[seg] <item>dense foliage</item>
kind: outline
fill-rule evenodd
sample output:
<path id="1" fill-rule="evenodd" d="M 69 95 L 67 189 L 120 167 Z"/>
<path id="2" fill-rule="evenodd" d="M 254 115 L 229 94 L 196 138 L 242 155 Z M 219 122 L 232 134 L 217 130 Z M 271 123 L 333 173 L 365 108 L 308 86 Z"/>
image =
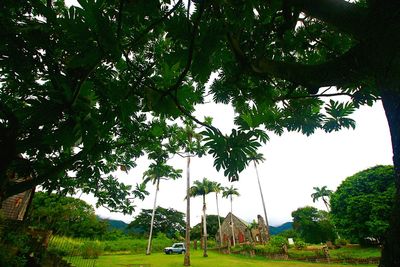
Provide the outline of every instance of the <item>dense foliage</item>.
<path id="1" fill-rule="evenodd" d="M 355 174 L 345 179 L 342 183 L 332 195 L 331 198 L 332 214 L 335 224 L 339 231 L 340 235 L 355 242 L 365 243 L 367 238 L 374 238 L 382 242 L 385 233 L 388 228 L 390 217 L 392 213 L 395 192 L 394 177 L 394 171 L 392 166 L 376 166 Z"/>
<path id="2" fill-rule="evenodd" d="M 66 197 L 53 194 L 49 194 L 42 192 L 36 192 L 33 199 L 28 215 L 28 224 L 36 228 L 46 230 L 52 230 L 54 234 L 76 237 L 95 238 L 100 238 L 107 232 L 108 226 L 108 222 L 99 219 L 95 214 L 94 209 L 91 205 L 82 200 L 70 197 Z"/>
<path id="3" fill-rule="evenodd" d="M 316 244 L 328 241 L 334 241 L 336 238 L 336 234 L 334 230 L 334 227 L 330 219 L 329 214 L 325 211 L 319 210 L 313 207 L 308 206 L 306 207 L 300 208 L 292 212 L 293 222 L 293 228 L 298 232 L 300 236 L 305 242 L 310 243 Z"/>
<path id="4" fill-rule="evenodd" d="M 219 227 L 218 224 L 218 216 L 216 215 L 207 215 L 207 233 L 209 238 L 214 239 L 215 239 L 216 235 L 218 232 Z M 193 227 L 191 231 L 191 239 L 195 239 L 200 240 L 201 234 L 203 230 L 203 226 L 201 222 L 193 226 Z M 220 221 L 223 222 L 224 218 L 222 217 L 220 217 Z"/>
<path id="5" fill-rule="evenodd" d="M 157 207 L 155 213 L 154 223 L 153 230 L 154 236 L 160 233 L 164 233 L 168 238 L 175 238 L 184 235 L 185 223 L 184 218 L 184 214 L 171 208 L 167 208 Z M 152 209 L 143 209 L 128 226 L 128 229 L 131 229 L 134 233 L 138 235 L 147 236 L 149 233 L 151 221 Z"/>

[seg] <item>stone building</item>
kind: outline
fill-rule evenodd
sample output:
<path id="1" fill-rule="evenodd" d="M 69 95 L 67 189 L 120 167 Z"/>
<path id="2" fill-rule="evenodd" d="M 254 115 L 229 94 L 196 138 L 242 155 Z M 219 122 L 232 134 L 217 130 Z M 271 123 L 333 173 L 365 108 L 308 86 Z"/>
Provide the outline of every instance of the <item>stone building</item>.
<path id="1" fill-rule="evenodd" d="M 265 224 L 263 218 L 258 214 L 258 227 L 251 229 L 249 223 L 248 223 L 229 212 L 225 218 L 221 225 L 222 233 L 222 246 L 228 246 L 229 241 L 231 246 L 233 243 L 231 220 L 233 223 L 233 229 L 235 241 L 236 244 L 247 243 L 245 242 L 256 243 L 261 243 L 265 242 Z M 217 243 L 220 243 L 219 229 L 216 235 L 216 239 Z"/>

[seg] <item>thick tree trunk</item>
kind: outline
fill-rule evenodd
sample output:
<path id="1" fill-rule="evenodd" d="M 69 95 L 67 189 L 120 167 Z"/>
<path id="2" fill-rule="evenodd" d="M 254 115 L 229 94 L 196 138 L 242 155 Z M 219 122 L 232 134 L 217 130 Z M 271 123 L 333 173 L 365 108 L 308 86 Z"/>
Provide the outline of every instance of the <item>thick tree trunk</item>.
<path id="1" fill-rule="evenodd" d="M 206 208 L 205 195 L 203 195 L 203 219 L 204 217 L 203 225 L 203 229 L 204 233 L 203 238 L 203 249 L 204 247 L 203 253 L 203 257 L 208 257 L 207 252 L 207 231 L 206 212 Z"/>
<path id="2" fill-rule="evenodd" d="M 256 173 L 259 189 L 261 197 L 263 207 L 265 223 L 265 234 L 266 238 L 265 242 L 268 242 L 270 238 L 269 229 L 269 224 L 266 210 L 265 203 L 262 190 L 260 181 L 257 167 L 256 162 L 253 160 L 254 165 Z M 264 243 L 264 240 L 263 241 Z"/>
<path id="3" fill-rule="evenodd" d="M 393 153 L 393 160 L 395 172 L 395 178 L 396 192 L 392 216 L 383 246 L 381 260 L 379 266 L 382 267 L 391 267 L 400 266 L 400 244 L 399 240 L 400 236 L 400 91 L 390 91 L 382 90 L 382 100 L 390 130 Z"/>
<path id="4" fill-rule="evenodd" d="M 219 232 L 220 241 L 219 244 L 219 248 L 223 247 L 222 246 L 222 241 L 223 243 L 222 236 L 222 232 L 220 219 L 219 210 L 218 195 L 218 193 L 216 193 L 216 197 L 217 213 L 218 218 Z"/>
<path id="5" fill-rule="evenodd" d="M 153 230 L 154 222 L 155 213 L 156 209 L 157 196 L 159 189 L 159 187 L 160 179 L 157 179 L 157 181 L 155 195 L 152 214 L 151 220 L 150 231 L 149 235 L 148 244 L 146 252 L 146 255 L 150 255 L 151 253 L 152 234 Z"/>
<path id="6" fill-rule="evenodd" d="M 184 266 L 190 266 L 190 160 L 191 160 L 190 156 L 188 156 L 187 161 L 187 179 L 186 198 L 187 203 L 186 218 L 186 237 L 185 235 L 186 249 L 184 259 Z"/>

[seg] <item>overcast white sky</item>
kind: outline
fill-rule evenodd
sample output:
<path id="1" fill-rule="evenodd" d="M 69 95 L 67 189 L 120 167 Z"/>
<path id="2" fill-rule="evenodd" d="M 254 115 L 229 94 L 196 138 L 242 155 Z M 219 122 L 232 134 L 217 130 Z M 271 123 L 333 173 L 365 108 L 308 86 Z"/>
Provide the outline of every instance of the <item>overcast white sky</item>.
<path id="1" fill-rule="evenodd" d="M 363 107 L 356 111 L 352 118 L 356 119 L 357 125 L 356 130 L 343 130 L 329 134 L 319 131 L 314 135 L 307 137 L 299 133 L 286 133 L 282 136 L 270 135 L 271 139 L 260 151 L 267 160 L 258 167 L 270 225 L 277 226 L 292 219 L 291 212 L 300 207 L 310 205 L 324 210 L 323 203 L 313 203 L 310 196 L 315 186 L 321 187 L 325 185 L 330 189 L 335 190 L 345 178 L 361 170 L 380 164 L 392 164 L 392 154 L 389 131 L 382 106 L 380 102 L 371 107 Z M 234 199 L 234 214 L 247 221 L 252 221 L 259 214 L 263 214 L 254 168 L 250 165 L 240 176 L 240 181 L 233 183 L 234 187 L 238 188 L 241 196 Z M 184 200 L 186 184 L 186 178 L 173 181 L 161 181 L 157 204 L 166 208 L 170 207 L 185 212 L 186 204 Z M 229 106 L 212 104 L 207 104 L 198 108 L 196 113 L 199 118 L 205 115 L 214 117 L 214 124 L 227 134 L 233 126 L 233 110 Z M 226 186 L 231 186 L 227 178 L 213 168 L 213 160 L 211 156 L 200 158 L 193 158 L 191 166 L 191 181 L 206 178 L 217 181 Z M 148 209 L 152 208 L 154 197 L 154 187 L 150 184 L 148 188 L 151 194 L 143 201 L 136 201 L 137 208 L 135 213 L 129 216 L 110 212 L 103 208 L 99 208 L 95 211 L 103 217 L 119 219 L 129 223 L 142 208 Z M 149 163 L 146 159 L 139 159 L 137 167 L 127 174 L 118 172 L 117 176 L 120 180 L 128 184 L 135 184 L 141 181 L 143 172 L 147 167 Z M 192 199 L 191 224 L 196 224 L 200 221 L 202 202 L 201 197 Z M 215 194 L 207 195 L 208 214 L 216 214 Z M 177 168 L 183 169 L 185 175 L 186 160 L 177 156 L 168 162 Z M 220 199 L 220 216 L 226 216 L 230 209 L 230 203 L 228 199 Z M 82 198 L 94 204 L 93 198 L 83 196 Z"/>

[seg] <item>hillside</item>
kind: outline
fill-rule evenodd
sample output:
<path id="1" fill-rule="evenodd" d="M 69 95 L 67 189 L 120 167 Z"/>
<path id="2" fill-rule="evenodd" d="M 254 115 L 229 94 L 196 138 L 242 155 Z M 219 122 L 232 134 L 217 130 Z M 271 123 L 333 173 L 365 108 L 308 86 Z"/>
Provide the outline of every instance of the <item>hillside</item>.
<path id="1" fill-rule="evenodd" d="M 119 220 L 110 219 L 108 218 L 103 218 L 99 217 L 98 216 L 99 220 L 105 221 L 109 223 L 109 228 L 110 230 L 117 229 L 123 231 L 125 231 L 128 224 L 123 221 Z"/>
<path id="2" fill-rule="evenodd" d="M 272 235 L 276 235 L 286 230 L 294 228 L 292 226 L 293 223 L 291 222 L 287 222 L 279 226 L 271 226 L 269 227 L 270 231 L 271 236 Z"/>

